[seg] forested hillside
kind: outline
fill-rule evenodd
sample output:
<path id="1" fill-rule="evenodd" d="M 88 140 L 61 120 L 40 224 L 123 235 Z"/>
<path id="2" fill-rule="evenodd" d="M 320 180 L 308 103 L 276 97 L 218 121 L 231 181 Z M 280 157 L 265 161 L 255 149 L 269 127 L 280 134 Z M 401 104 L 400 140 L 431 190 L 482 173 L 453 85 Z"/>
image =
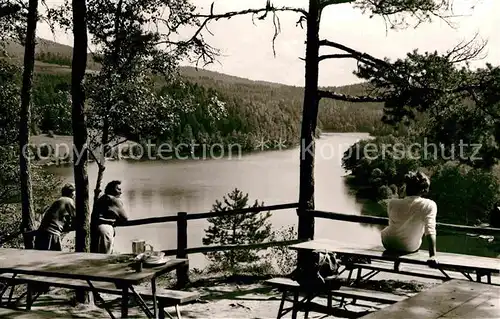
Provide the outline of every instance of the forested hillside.
<path id="1" fill-rule="evenodd" d="M 216 124 L 216 128 L 208 129 L 198 115 L 184 117 L 182 126 L 170 140 L 182 140 L 193 138 L 198 142 L 209 140 L 216 141 L 239 142 L 248 149 L 254 148 L 256 141 L 262 138 L 272 140 L 284 139 L 289 145 L 298 143 L 302 110 L 303 88 L 260 81 L 256 81 L 191 67 L 180 67 L 180 75 L 193 90 L 204 96 L 217 95 L 224 104 L 228 115 Z M 70 116 L 68 98 L 71 58 L 71 47 L 40 38 L 37 47 L 34 98 L 34 113 L 32 127 L 34 134 L 51 131 L 60 134 L 71 134 Z M 382 106 L 374 103 L 365 103 L 357 104 L 338 101 L 327 100 L 322 102 L 319 117 L 319 128 L 324 131 L 351 132 L 359 131 L 380 134 L 388 133 L 391 129 L 381 123 Z M 4 54 L 13 61 L 20 60 L 23 52 L 21 45 L 7 44 Z M 363 85 L 357 84 L 334 89 L 339 92 L 351 94 L 362 93 L 365 89 Z M 89 55 L 89 71 L 98 70 L 98 66 Z M 159 80 L 161 88 L 166 85 Z"/>

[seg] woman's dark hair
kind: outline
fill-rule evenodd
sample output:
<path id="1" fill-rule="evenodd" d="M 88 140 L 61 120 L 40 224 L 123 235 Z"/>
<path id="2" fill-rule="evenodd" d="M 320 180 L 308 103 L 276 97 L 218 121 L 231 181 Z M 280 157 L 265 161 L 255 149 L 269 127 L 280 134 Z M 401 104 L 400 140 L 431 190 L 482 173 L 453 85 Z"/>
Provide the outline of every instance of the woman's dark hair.
<path id="1" fill-rule="evenodd" d="M 105 194 L 111 195 L 115 195 L 116 191 L 116 187 L 121 184 L 121 181 L 117 180 L 113 180 L 106 185 L 105 190 Z"/>
<path id="2" fill-rule="evenodd" d="M 430 187 L 430 181 L 428 177 L 424 173 L 412 171 L 405 175 L 405 187 L 407 196 L 415 196 L 422 195 L 428 192 Z"/>
<path id="3" fill-rule="evenodd" d="M 66 197 L 70 197 L 72 196 L 75 189 L 74 185 L 70 183 L 68 183 L 63 186 L 61 191 L 61 195 Z"/>

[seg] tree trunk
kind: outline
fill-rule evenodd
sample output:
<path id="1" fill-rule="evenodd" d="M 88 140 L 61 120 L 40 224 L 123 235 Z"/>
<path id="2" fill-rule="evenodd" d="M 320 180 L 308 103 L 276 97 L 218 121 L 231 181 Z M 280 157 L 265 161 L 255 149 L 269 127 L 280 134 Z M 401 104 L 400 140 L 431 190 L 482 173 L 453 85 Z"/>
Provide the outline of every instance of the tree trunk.
<path id="1" fill-rule="evenodd" d="M 305 68 L 305 83 L 301 135 L 299 203 L 299 218 L 298 235 L 299 239 L 313 239 L 314 235 L 314 218 L 307 216 L 303 212 L 308 209 L 314 209 L 314 159 L 315 145 L 314 136 L 318 111 L 318 104 L 319 100 L 318 96 L 319 52 L 319 35 L 320 11 L 319 0 L 310 0 L 309 5 L 309 14 L 307 22 L 307 38 Z"/>
<path id="2" fill-rule="evenodd" d="M 73 50 L 71 87 L 72 101 L 72 120 L 74 151 L 74 173 L 76 193 L 76 225 L 75 248 L 76 252 L 89 252 L 89 184 L 87 172 L 88 155 L 87 142 L 88 135 L 85 114 L 85 94 L 83 86 L 87 60 L 87 42 L 86 9 L 86 0 L 72 0 L 73 18 L 73 25 L 74 43 Z M 78 302 L 86 302 L 90 301 L 90 295 L 79 290 L 76 297 Z"/>
<path id="3" fill-rule="evenodd" d="M 299 209 L 298 210 L 299 217 L 298 234 L 298 238 L 307 240 L 314 238 L 314 217 L 306 215 L 305 210 L 314 209 L 314 164 L 315 144 L 314 137 L 316 126 L 319 100 L 318 95 L 319 53 L 319 28 L 321 12 L 319 0 L 309 0 L 309 15 L 307 21 L 307 34 L 305 68 L 305 80 L 304 97 L 301 132 L 300 163 Z M 297 263 L 299 267 L 306 267 L 311 260 L 310 255 L 304 252 L 299 252 L 297 258 Z"/>
<path id="4" fill-rule="evenodd" d="M 21 104 L 19 128 L 20 164 L 20 174 L 22 213 L 21 232 L 26 232 L 34 229 L 34 215 L 32 201 L 32 190 L 29 151 L 29 147 L 31 113 L 30 106 L 33 81 L 34 59 L 35 61 L 36 30 L 38 15 L 38 0 L 29 0 L 27 27 L 25 45 L 24 61 L 23 80 L 21 94 Z M 28 237 L 24 237 L 24 242 L 25 248 L 33 248 L 33 242 Z"/>
<path id="5" fill-rule="evenodd" d="M 74 170 L 76 193 L 76 202 L 77 222 L 75 247 L 78 252 L 88 252 L 89 204 L 89 185 L 87 171 L 88 154 L 87 143 L 88 135 L 84 110 L 85 106 L 85 95 L 83 87 L 83 81 L 85 74 L 87 58 L 87 38 L 86 15 L 86 4 L 85 0 L 73 0 L 73 23 L 74 43 L 72 67 L 72 115 L 73 135 L 75 151 L 74 162 Z"/>

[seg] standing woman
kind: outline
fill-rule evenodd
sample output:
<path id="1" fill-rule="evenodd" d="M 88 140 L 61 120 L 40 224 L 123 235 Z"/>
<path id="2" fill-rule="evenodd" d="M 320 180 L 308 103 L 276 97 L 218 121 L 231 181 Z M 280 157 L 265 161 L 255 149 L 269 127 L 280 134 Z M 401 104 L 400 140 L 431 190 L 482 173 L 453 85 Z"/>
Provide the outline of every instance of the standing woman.
<path id="1" fill-rule="evenodd" d="M 104 194 L 96 201 L 91 217 L 91 238 L 90 249 L 92 253 L 104 253 L 108 254 L 112 253 L 114 238 L 116 233 L 114 227 L 119 223 L 128 220 L 128 217 L 124 209 L 122 201 L 118 198 L 122 195 L 121 186 L 121 181 L 115 180 L 110 182 L 106 185 Z"/>

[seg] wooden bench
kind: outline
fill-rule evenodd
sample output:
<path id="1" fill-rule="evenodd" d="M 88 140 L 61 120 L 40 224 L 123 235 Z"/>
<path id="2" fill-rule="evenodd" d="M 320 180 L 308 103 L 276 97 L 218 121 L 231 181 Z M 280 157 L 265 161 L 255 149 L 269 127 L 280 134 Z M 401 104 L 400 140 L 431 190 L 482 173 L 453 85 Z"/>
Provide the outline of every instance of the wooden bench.
<path id="1" fill-rule="evenodd" d="M 75 280 L 60 278 L 29 275 L 18 275 L 13 278 L 13 274 L 0 274 L 0 280 L 4 281 L 7 285 L 0 295 L 0 302 L 2 301 L 3 295 L 9 286 L 11 287 L 11 292 L 8 299 L 9 304 L 12 298 L 12 293 L 15 286 L 21 284 L 27 284 L 29 289 L 33 286 L 40 286 L 57 287 L 76 290 L 85 290 L 114 295 L 122 295 L 122 289 L 119 289 L 111 283 L 101 282 L 94 282 L 92 289 L 87 282 L 83 280 Z M 200 293 L 194 292 L 166 289 L 156 289 L 156 298 L 158 302 L 159 314 L 159 318 L 165 318 L 165 312 L 171 319 L 172 317 L 169 313 L 165 311 L 166 307 L 174 306 L 178 318 L 181 318 L 179 306 L 199 299 Z M 149 300 L 153 299 L 152 293 L 147 289 L 134 287 L 134 290 L 143 298 Z M 26 305 L 26 309 L 30 309 L 32 304 L 40 294 L 36 294 L 32 299 L 28 297 L 29 293 L 24 293 L 27 297 Z M 25 296 L 23 295 L 17 298 L 16 303 Z M 100 296 L 96 296 L 99 301 L 104 302 Z"/>
<path id="2" fill-rule="evenodd" d="M 395 269 L 393 263 L 381 262 L 374 262 L 369 264 L 363 263 L 354 263 L 346 264 L 346 269 L 350 271 L 348 278 L 349 280 L 352 276 L 352 272 L 357 269 L 357 275 L 355 279 L 357 282 L 369 280 L 379 273 L 381 272 L 392 273 L 408 276 L 424 278 L 437 280 L 441 280 L 445 281 L 451 279 L 449 275 L 445 275 L 441 273 L 437 273 L 431 269 L 415 269 L 408 270 L 405 266 L 404 270 L 399 267 Z M 362 270 L 368 270 L 368 272 L 363 275 Z"/>
<path id="3" fill-rule="evenodd" d="M 408 298 L 405 296 L 400 296 L 392 294 L 348 287 L 341 287 L 338 289 L 330 289 L 329 287 L 316 289 L 312 291 L 304 289 L 298 282 L 289 278 L 274 278 L 265 281 L 265 283 L 277 289 L 282 292 L 282 296 L 277 318 L 280 318 L 292 310 L 292 318 L 296 318 L 298 310 L 305 310 L 307 316 L 310 308 L 310 303 L 315 297 L 323 294 L 327 294 L 327 306 L 325 312 L 331 313 L 333 296 L 341 297 L 340 304 L 341 308 L 344 304 L 344 298 L 352 299 L 353 305 L 358 299 L 376 303 L 387 304 L 392 304 Z M 284 308 L 287 301 L 292 303 L 292 307 Z M 305 297 L 301 300 L 298 299 L 301 294 L 305 294 Z M 293 299 L 288 299 L 289 294 L 292 294 Z"/>
<path id="4" fill-rule="evenodd" d="M 369 263 L 348 262 L 344 265 L 351 269 L 358 269 L 358 277 L 361 276 L 361 270 L 366 269 L 377 272 L 386 271 L 388 272 L 421 277 L 445 280 L 452 279 L 448 273 L 449 271 L 458 272 L 470 280 L 474 281 L 473 274 L 476 278 L 476 281 L 481 282 L 484 276 L 488 284 L 492 284 L 491 277 L 494 274 L 500 274 L 500 259 L 468 255 L 441 252 L 437 252 L 438 265 L 435 269 L 441 273 L 430 277 L 428 273 L 410 272 L 404 273 L 399 266 L 403 264 L 408 265 L 427 266 L 427 261 L 429 256 L 428 251 L 420 250 L 414 253 L 406 254 L 389 254 L 382 246 L 372 247 L 365 247 L 351 243 L 346 243 L 328 239 L 317 239 L 306 242 L 289 246 L 290 249 L 305 251 L 323 251 L 334 252 L 338 254 L 346 256 L 355 260 L 360 258 L 372 261 L 384 261 L 392 264 L 391 268 L 381 266 L 377 268 Z"/>

